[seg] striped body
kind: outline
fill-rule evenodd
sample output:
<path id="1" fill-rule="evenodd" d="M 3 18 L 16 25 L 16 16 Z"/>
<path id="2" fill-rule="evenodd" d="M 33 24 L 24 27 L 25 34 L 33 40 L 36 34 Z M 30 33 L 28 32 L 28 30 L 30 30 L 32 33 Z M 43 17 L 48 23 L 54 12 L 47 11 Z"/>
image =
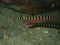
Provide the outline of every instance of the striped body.
<path id="1" fill-rule="evenodd" d="M 32 23 L 28 22 L 30 23 L 26 23 L 26 26 L 30 27 L 43 27 L 54 28 L 59 29 L 60 28 L 60 24 L 56 23 Z M 30 25 L 31 25 L 32 26 L 30 26 Z"/>
<path id="2" fill-rule="evenodd" d="M 55 28 L 59 29 L 60 28 L 60 24 L 56 23 L 35 23 L 34 25 L 38 27 L 38 26 L 41 27 L 46 27 Z"/>
<path id="3" fill-rule="evenodd" d="M 20 16 L 22 17 L 17 17 L 18 20 L 29 20 L 27 21 L 32 20 L 54 20 L 56 18 L 53 16 L 29 16 L 31 17 L 27 16 Z"/>

